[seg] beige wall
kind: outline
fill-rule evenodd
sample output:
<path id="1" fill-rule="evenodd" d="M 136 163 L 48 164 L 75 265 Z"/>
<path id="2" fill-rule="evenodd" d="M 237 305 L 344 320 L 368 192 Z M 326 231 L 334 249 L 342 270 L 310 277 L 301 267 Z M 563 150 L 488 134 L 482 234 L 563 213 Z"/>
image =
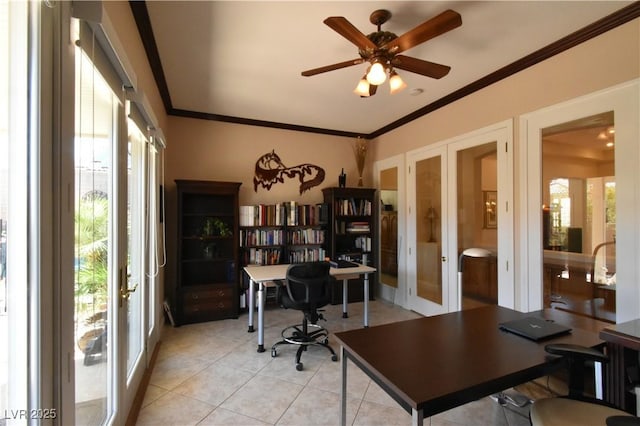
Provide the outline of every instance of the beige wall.
<path id="1" fill-rule="evenodd" d="M 294 200 L 300 203 L 316 203 L 322 201 L 322 188 L 338 185 L 338 177 L 343 167 L 347 176 L 347 186 L 357 186 L 357 171 L 353 148 L 355 139 L 351 138 L 323 135 L 237 124 L 176 117 L 169 117 L 169 146 L 166 151 L 166 186 L 169 191 L 173 191 L 175 179 L 194 179 L 232 181 L 241 182 L 240 199 L 241 204 L 270 204 L 278 202 Z M 308 163 L 318 166 L 326 171 L 324 181 L 319 185 L 300 195 L 300 183 L 297 178 L 284 178 L 284 182 L 273 185 L 270 190 L 260 187 L 255 192 L 253 182 L 256 162 L 261 156 L 274 150 L 286 167 Z"/>
<path id="2" fill-rule="evenodd" d="M 234 181 L 242 182 L 240 204 L 270 203 L 291 200 L 303 203 L 315 203 L 323 200 L 320 188 L 337 185 L 337 177 L 343 167 L 347 175 L 347 186 L 355 186 L 357 181 L 356 165 L 353 150 L 353 139 L 348 138 L 236 124 L 166 116 L 128 2 L 104 2 L 105 8 L 125 48 L 138 77 L 139 87 L 145 92 L 167 138 L 165 183 L 167 205 L 168 267 L 172 265 L 175 251 L 172 242 L 175 231 L 175 179 L 196 179 Z M 364 175 L 364 186 L 371 185 L 372 162 L 462 134 L 547 106 L 636 78 L 640 75 L 640 18 L 607 33 L 475 93 L 386 134 L 370 142 Z M 253 181 L 255 163 L 260 156 L 274 149 L 286 166 L 310 163 L 325 169 L 325 180 L 320 186 L 300 195 L 297 181 L 290 178 L 268 190 L 261 188 L 254 192 Z M 169 285 L 173 284 L 172 272 L 169 268 Z M 517 150 L 517 120 L 515 126 Z"/>
<path id="3" fill-rule="evenodd" d="M 168 258 L 167 277 L 169 284 L 175 281 L 175 272 L 172 262 L 175 258 L 176 212 L 175 179 L 215 180 L 241 182 L 240 195 L 240 204 L 270 204 L 292 200 L 305 204 L 314 204 L 323 201 L 321 188 L 338 186 L 338 177 L 343 167 L 347 177 L 347 186 L 356 186 L 358 180 L 354 149 L 356 139 L 236 124 L 169 116 L 169 142 L 166 152 L 166 173 L 165 180 L 167 207 L 167 242 Z M 299 194 L 300 183 L 297 178 L 284 178 L 284 182 L 273 185 L 270 190 L 260 187 L 255 192 L 253 182 L 256 162 L 261 156 L 274 150 L 286 167 L 308 163 L 321 167 L 325 172 L 325 179 L 321 184 Z M 365 166 L 365 172 L 371 168 L 370 164 Z"/>
<path id="4" fill-rule="evenodd" d="M 458 101 L 379 137 L 372 143 L 371 156 L 375 161 L 444 140 L 548 106 L 640 77 L 640 19 L 636 19 L 510 77 L 500 81 Z"/>

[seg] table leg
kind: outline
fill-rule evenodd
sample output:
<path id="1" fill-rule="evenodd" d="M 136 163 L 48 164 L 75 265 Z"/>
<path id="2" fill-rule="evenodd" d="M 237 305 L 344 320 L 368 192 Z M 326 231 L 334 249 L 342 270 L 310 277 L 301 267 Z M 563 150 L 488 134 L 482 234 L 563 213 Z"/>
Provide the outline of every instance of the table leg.
<path id="1" fill-rule="evenodd" d="M 346 352 L 343 345 L 341 348 L 341 365 L 342 373 L 341 384 L 340 399 L 340 425 L 345 426 L 346 424 L 346 417 L 347 395 L 347 361 Z"/>
<path id="2" fill-rule="evenodd" d="M 249 290 L 248 313 L 248 332 L 254 332 L 254 321 L 255 299 L 255 283 L 251 278 L 249 281 Z"/>
<path id="3" fill-rule="evenodd" d="M 363 319 L 364 323 L 364 328 L 367 328 L 369 326 L 368 315 L 369 293 L 369 274 L 367 273 L 365 274 L 364 275 L 364 315 Z"/>
<path id="4" fill-rule="evenodd" d="M 415 426 L 423 426 L 423 411 L 422 409 L 418 410 L 414 408 L 412 408 L 412 425 Z"/>
<path id="5" fill-rule="evenodd" d="M 258 295 L 258 347 L 257 352 L 264 352 L 264 311 L 265 299 L 264 295 L 265 291 L 265 286 L 263 282 L 259 282 Z"/>
<path id="6" fill-rule="evenodd" d="M 603 380 L 603 370 L 601 362 L 594 362 L 594 366 L 595 384 L 594 382 L 595 390 L 595 394 L 596 398 L 602 400 L 604 399 Z"/>
<path id="7" fill-rule="evenodd" d="M 348 279 L 343 279 L 343 312 L 342 317 L 344 318 L 348 318 L 347 306 L 348 302 Z"/>

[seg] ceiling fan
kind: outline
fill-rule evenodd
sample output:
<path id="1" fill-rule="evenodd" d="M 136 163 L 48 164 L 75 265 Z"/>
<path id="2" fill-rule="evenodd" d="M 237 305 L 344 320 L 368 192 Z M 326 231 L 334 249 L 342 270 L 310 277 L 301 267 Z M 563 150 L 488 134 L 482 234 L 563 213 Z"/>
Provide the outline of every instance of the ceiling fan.
<path id="1" fill-rule="evenodd" d="M 378 86 L 384 83 L 388 72 L 391 95 L 405 88 L 405 84 L 394 69 L 400 69 L 438 79 L 448 74 L 451 67 L 399 54 L 406 50 L 458 27 L 462 25 L 461 15 L 454 11 L 448 10 L 426 21 L 400 36 L 388 31 L 382 31 L 381 26 L 391 18 L 391 12 L 387 10 L 376 10 L 370 16 L 370 22 L 377 26 L 377 31 L 366 36 L 344 17 L 329 17 L 323 21 L 328 26 L 358 47 L 360 58 L 350 60 L 309 70 L 301 72 L 302 76 L 311 76 L 367 62 L 370 64 L 365 74 L 359 82 L 354 92 L 362 97 L 367 97 L 375 94 Z"/>

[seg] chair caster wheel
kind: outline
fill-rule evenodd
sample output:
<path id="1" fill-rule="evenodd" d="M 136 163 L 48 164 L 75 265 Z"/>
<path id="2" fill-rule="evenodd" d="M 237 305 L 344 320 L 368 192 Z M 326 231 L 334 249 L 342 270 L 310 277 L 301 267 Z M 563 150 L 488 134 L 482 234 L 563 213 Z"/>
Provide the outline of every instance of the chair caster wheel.
<path id="1" fill-rule="evenodd" d="M 332 354 L 331 360 L 335 362 L 338 361 L 338 356 L 334 354 L 333 356 Z"/>
<path id="2" fill-rule="evenodd" d="M 277 352 L 275 348 L 271 350 L 271 357 L 275 358 L 276 356 L 277 358 Z"/>
<path id="3" fill-rule="evenodd" d="M 303 363 L 297 363 L 296 366 L 296 370 L 298 371 L 302 371 L 303 369 Z"/>

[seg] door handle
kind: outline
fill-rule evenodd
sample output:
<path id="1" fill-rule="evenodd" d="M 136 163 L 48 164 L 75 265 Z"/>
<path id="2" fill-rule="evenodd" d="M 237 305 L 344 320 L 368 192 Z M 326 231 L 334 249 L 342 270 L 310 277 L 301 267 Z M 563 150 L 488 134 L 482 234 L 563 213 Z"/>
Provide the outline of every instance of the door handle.
<path id="1" fill-rule="evenodd" d="M 119 277 L 120 275 L 119 296 L 119 307 L 121 308 L 123 305 L 123 301 L 128 300 L 131 294 L 137 290 L 138 284 L 137 282 L 132 288 L 128 288 L 128 283 L 131 277 L 131 274 L 127 273 L 127 267 L 123 268 L 120 268 L 120 272 Z"/>
<path id="2" fill-rule="evenodd" d="M 121 287 L 120 292 L 120 297 L 125 300 L 127 300 L 129 299 L 131 294 L 135 292 L 137 289 L 138 285 L 137 283 L 132 287 L 134 288 L 125 288 Z"/>

